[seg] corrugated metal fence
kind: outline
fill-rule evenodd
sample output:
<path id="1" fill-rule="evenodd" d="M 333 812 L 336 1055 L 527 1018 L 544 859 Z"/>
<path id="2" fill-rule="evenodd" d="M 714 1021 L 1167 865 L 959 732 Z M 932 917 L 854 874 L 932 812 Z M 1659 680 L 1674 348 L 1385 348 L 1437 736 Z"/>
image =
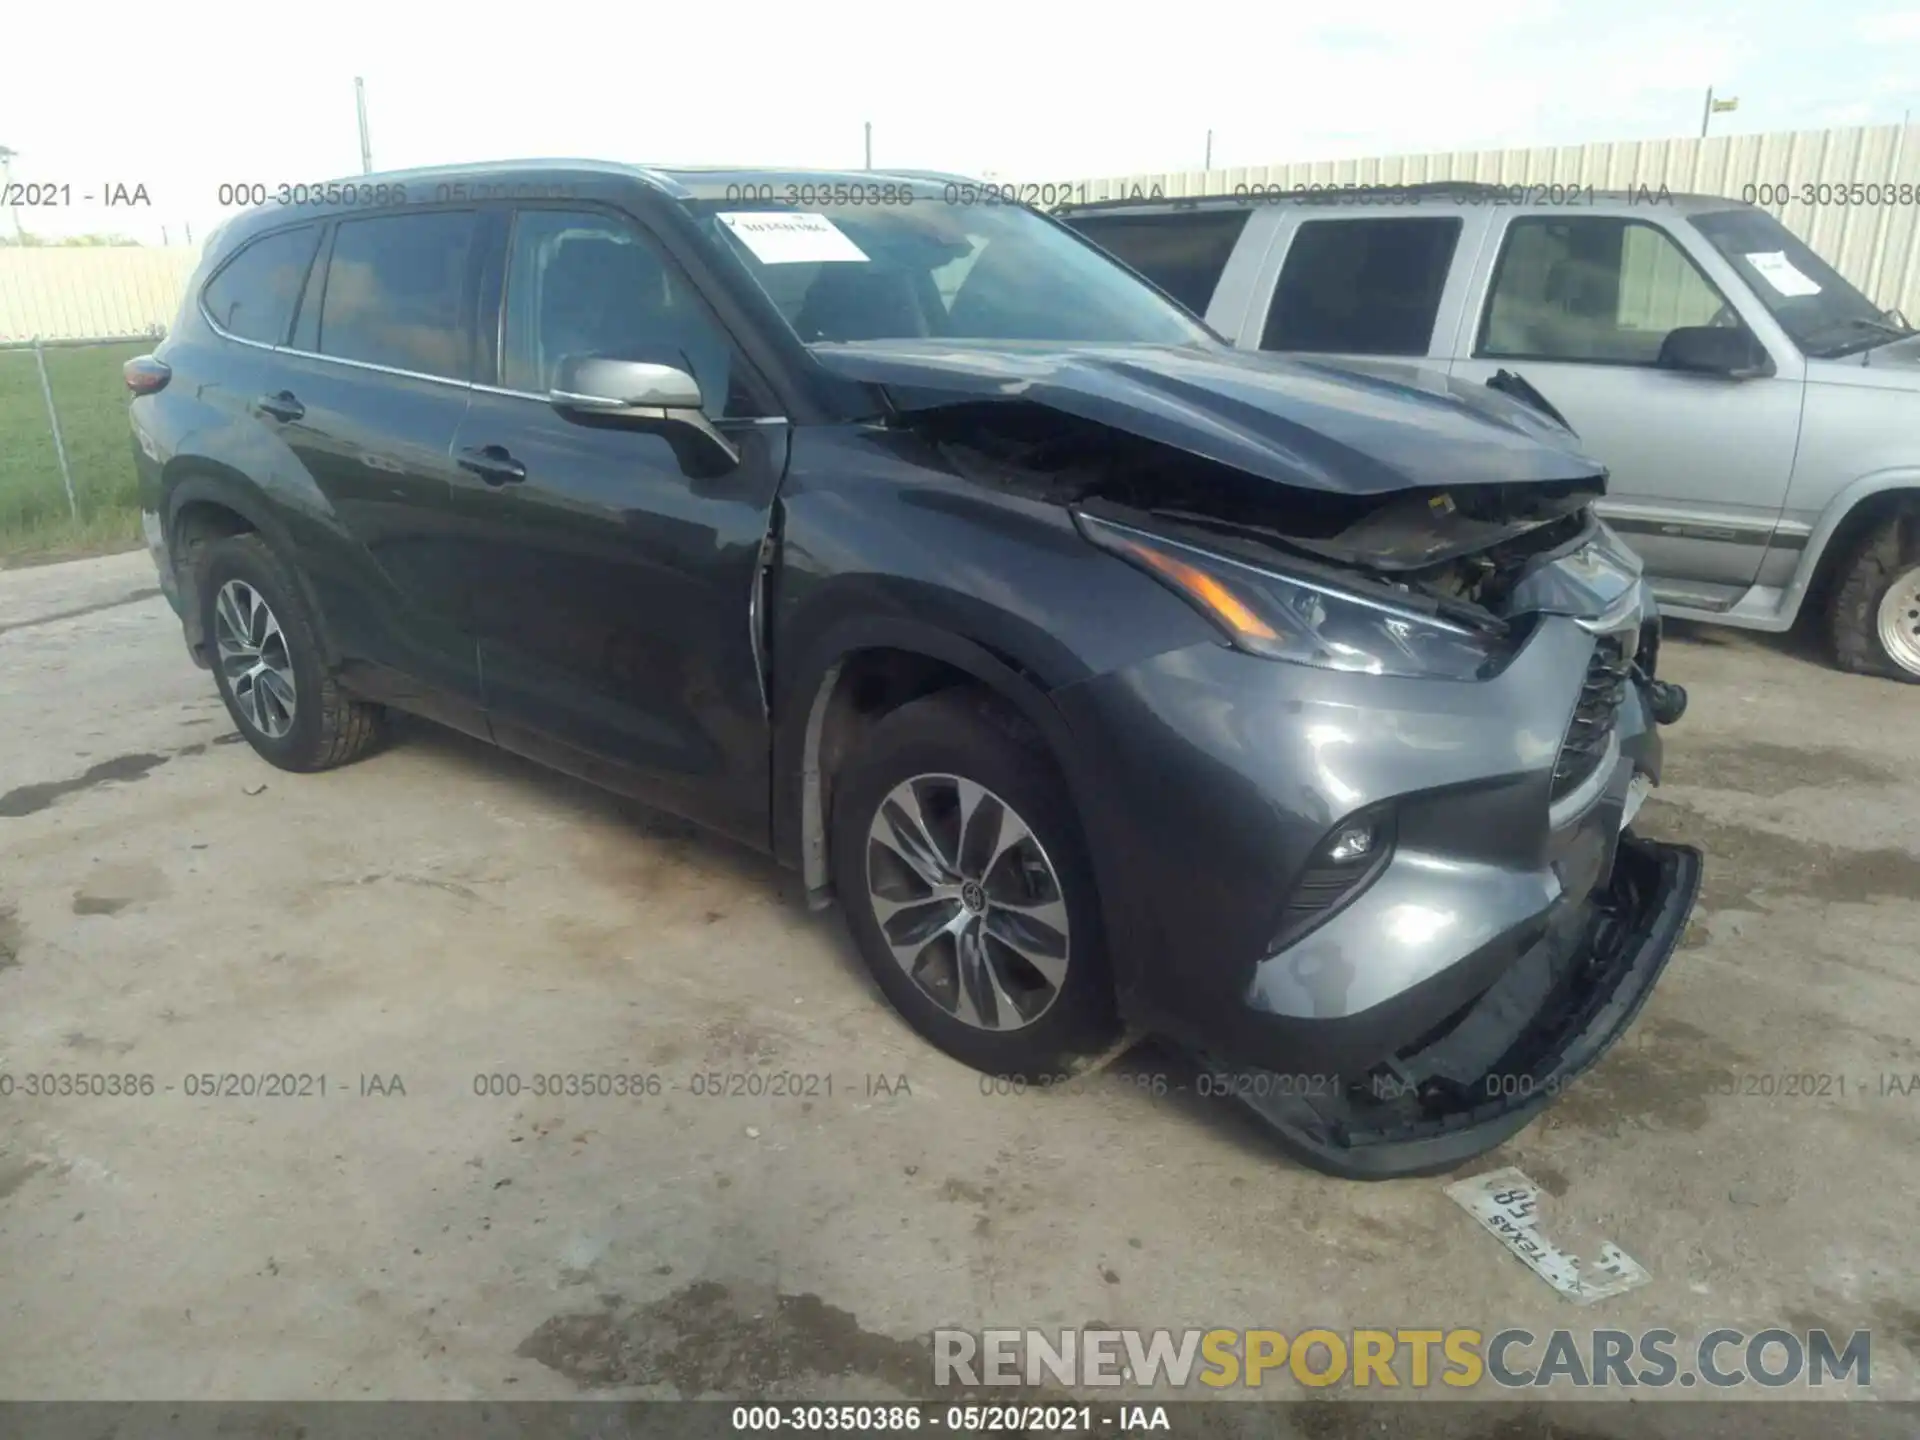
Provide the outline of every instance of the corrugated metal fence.
<path id="1" fill-rule="evenodd" d="M 8 246 L 0 249 L 0 345 L 41 340 L 92 339 L 155 334 L 173 322 L 183 290 L 199 256 L 198 247 Z"/>
<path id="2" fill-rule="evenodd" d="M 1102 177 L 1075 183 L 1074 198 L 1106 199 L 1159 190 L 1167 196 L 1231 194 L 1241 186 L 1409 185 L 1451 179 L 1516 185 L 1553 184 L 1585 187 L 1715 194 L 1761 204 L 1881 305 L 1920 320 L 1920 127 L 1877 126 L 1720 137 L 1601 143 L 1553 148 L 1436 152 L 1348 160 Z"/>

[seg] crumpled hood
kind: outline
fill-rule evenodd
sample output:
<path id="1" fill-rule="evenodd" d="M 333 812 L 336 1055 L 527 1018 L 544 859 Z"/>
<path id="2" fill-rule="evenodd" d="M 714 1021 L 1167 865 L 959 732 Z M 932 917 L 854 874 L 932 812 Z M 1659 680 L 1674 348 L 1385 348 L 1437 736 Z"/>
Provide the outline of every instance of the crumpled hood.
<path id="1" fill-rule="evenodd" d="M 1454 381 L 1439 371 L 1389 362 L 1336 363 L 1209 347 L 992 342 L 922 339 L 814 344 L 808 348 L 822 366 L 843 378 L 885 386 L 895 406 L 908 411 L 990 399 L 1031 401 L 1284 484 L 1348 495 L 1373 495 L 1414 488 L 1591 480 L 1605 473 L 1569 433 L 1520 403 L 1478 384 Z"/>

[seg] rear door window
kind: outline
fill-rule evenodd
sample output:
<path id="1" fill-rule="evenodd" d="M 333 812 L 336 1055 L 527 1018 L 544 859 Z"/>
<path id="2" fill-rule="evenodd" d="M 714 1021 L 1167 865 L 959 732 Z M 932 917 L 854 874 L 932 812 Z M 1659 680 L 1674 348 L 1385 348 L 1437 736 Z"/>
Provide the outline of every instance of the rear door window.
<path id="1" fill-rule="evenodd" d="M 1144 216 L 1090 214 L 1083 217 L 1066 216 L 1066 223 L 1156 285 L 1196 315 L 1204 317 L 1220 279 L 1251 213 L 1245 209 L 1229 211 L 1215 210 Z"/>
<path id="2" fill-rule="evenodd" d="M 264 344 L 283 344 L 316 248 L 320 227 L 309 225 L 270 234 L 246 245 L 210 280 L 203 293 L 204 308 L 215 325 L 227 335 Z"/>
<path id="3" fill-rule="evenodd" d="M 1263 350 L 1391 356 L 1426 356 L 1462 224 L 1458 216 L 1305 221 L 1300 224 L 1288 251 L 1260 342 Z"/>
<path id="4" fill-rule="evenodd" d="M 331 253 L 321 310 L 318 344 L 320 354 L 458 381 L 470 378 L 472 338 L 469 262 L 477 231 L 477 216 L 470 212 L 429 212 L 348 220 L 338 224 Z"/>

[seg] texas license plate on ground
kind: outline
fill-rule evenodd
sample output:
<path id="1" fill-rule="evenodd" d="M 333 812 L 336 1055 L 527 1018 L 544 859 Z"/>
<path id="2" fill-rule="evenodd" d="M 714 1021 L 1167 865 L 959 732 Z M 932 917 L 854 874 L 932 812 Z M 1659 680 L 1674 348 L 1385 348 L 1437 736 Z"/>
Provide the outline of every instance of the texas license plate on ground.
<path id="1" fill-rule="evenodd" d="M 1447 1186 L 1447 1193 L 1507 1249 L 1569 1300 L 1582 1305 L 1644 1285 L 1651 1278 L 1647 1271 L 1610 1241 L 1599 1241 L 1596 1258 L 1587 1262 L 1551 1241 L 1542 1230 L 1542 1190 L 1519 1169 L 1508 1167 Z"/>

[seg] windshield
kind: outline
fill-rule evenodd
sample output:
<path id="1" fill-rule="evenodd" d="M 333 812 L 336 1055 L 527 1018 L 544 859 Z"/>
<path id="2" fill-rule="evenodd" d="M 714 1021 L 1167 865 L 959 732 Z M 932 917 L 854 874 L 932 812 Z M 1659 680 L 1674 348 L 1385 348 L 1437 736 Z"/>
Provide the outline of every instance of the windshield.
<path id="1" fill-rule="evenodd" d="M 1020 205 L 962 204 L 916 189 L 904 203 L 796 205 L 733 199 L 685 202 L 717 242 L 737 257 L 805 343 L 920 338 L 1097 343 L 1206 344 L 1211 337 L 1181 310 L 1075 234 Z"/>
<path id="2" fill-rule="evenodd" d="M 1736 270 L 1802 351 L 1812 356 L 1832 357 L 1870 348 L 1907 331 L 1889 322 L 1880 309 L 1769 213 L 1751 208 L 1704 213 L 1694 217 L 1694 225 Z"/>

